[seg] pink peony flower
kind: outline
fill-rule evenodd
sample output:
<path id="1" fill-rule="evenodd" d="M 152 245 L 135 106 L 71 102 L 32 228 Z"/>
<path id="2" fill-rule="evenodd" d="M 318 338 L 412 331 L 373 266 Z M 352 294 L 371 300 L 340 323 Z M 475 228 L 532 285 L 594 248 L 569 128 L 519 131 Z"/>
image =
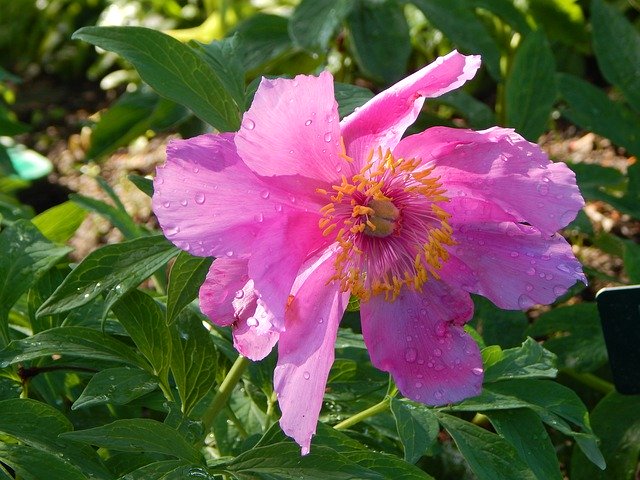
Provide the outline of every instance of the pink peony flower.
<path id="1" fill-rule="evenodd" d="M 373 365 L 391 374 L 403 396 L 430 405 L 442 405 L 480 394 L 483 376 L 479 347 L 462 328 L 474 311 L 469 292 L 481 294 L 505 309 L 525 309 L 537 303 L 551 303 L 577 281 L 587 281 L 568 243 L 556 231 L 572 221 L 583 204 L 573 173 L 563 163 L 552 163 L 540 149 L 511 130 L 497 127 L 482 131 L 436 127 L 402 138 L 421 110 L 425 99 L 440 96 L 473 78 L 481 58 L 452 52 L 374 97 L 357 111 L 340 121 L 334 95 L 332 75 L 328 74 L 262 81 L 238 132 L 206 135 L 171 142 L 167 149 L 167 163 L 157 171 L 153 207 L 164 233 L 177 246 L 196 255 L 217 257 L 200 291 L 201 309 L 216 325 L 232 325 L 237 350 L 254 361 L 263 358 L 278 342 L 278 362 L 273 380 L 282 412 L 281 428 L 308 452 L 320 411 L 328 374 L 334 359 L 334 341 L 350 295 L 360 298 L 362 331 Z"/>

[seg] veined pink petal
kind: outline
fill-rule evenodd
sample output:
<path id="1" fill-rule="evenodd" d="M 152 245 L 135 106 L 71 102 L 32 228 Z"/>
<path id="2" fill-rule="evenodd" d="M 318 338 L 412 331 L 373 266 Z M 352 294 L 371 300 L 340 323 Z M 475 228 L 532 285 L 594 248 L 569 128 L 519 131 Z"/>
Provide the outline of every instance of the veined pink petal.
<path id="1" fill-rule="evenodd" d="M 370 150 L 381 147 L 383 151 L 394 148 L 400 140 L 406 129 L 414 122 L 423 106 L 425 98 L 435 98 L 459 87 L 472 78 L 480 66 L 480 56 L 465 56 L 454 51 L 443 57 L 440 57 L 430 64 L 377 95 L 353 113 L 341 120 L 342 134 L 348 154 L 361 163 L 365 160 Z"/>
<path id="2" fill-rule="evenodd" d="M 412 400 L 431 405 L 440 405 L 456 402 L 480 393 L 483 379 L 482 360 L 477 344 L 464 330 L 461 325 L 471 318 L 473 311 L 473 303 L 467 293 L 436 280 L 429 280 L 420 292 L 405 288 L 394 302 L 386 302 L 382 296 L 373 296 L 370 301 L 361 304 L 362 332 L 373 364 L 379 369 L 390 372 L 401 393 Z"/>
<path id="3" fill-rule="evenodd" d="M 340 137 L 340 130 L 337 104 L 334 98 L 333 78 L 329 72 L 322 72 L 319 77 L 298 75 L 293 80 L 285 79 L 262 79 L 250 108 L 244 115 L 241 127 L 235 139 L 239 154 L 250 168 L 257 173 L 264 176 L 283 175 L 297 175 L 331 182 L 339 175 L 336 168 L 342 160 L 337 156 Z"/>
<path id="4" fill-rule="evenodd" d="M 444 280 L 461 287 L 470 292 L 480 294 L 488 298 L 498 306 L 507 309 L 526 309 L 535 304 L 550 304 L 578 281 L 587 282 L 580 264 L 572 253 L 571 247 L 563 237 L 558 234 L 549 236 L 530 226 L 509 222 L 496 223 L 484 221 L 480 217 L 476 223 L 455 223 L 455 214 L 452 218 L 453 235 L 459 244 L 449 249 L 452 256 L 439 272 Z"/>
<path id="5" fill-rule="evenodd" d="M 294 298 L 287 310 L 286 323 L 286 330 L 280 334 L 280 340 L 278 346 L 278 363 L 274 375 L 274 386 L 282 413 L 280 424 L 283 431 L 301 446 L 303 456 L 309 452 L 311 437 L 315 432 L 329 372 L 334 359 L 334 348 L 338 325 L 346 308 L 349 297 L 348 293 L 339 292 L 337 282 L 326 285 L 330 277 L 334 274 L 333 259 L 333 252 L 328 252 L 304 268 L 293 291 Z"/>
<path id="6" fill-rule="evenodd" d="M 538 146 L 527 141 L 511 130 L 496 127 L 482 132 L 441 127 L 433 127 L 419 134 L 404 138 L 393 153 L 397 156 L 421 158 L 426 165 L 435 165 L 432 175 L 439 176 L 446 191 L 445 195 L 451 198 L 457 196 L 470 197 L 496 203 L 503 210 L 521 222 L 526 222 L 550 235 L 573 220 L 584 203 L 576 183 L 574 173 L 563 163 L 552 163 Z"/>
<path id="7" fill-rule="evenodd" d="M 165 235 L 178 247 L 199 256 L 233 257 L 250 253 L 259 231 L 274 218 L 279 218 L 283 209 L 317 209 L 317 205 L 305 203 L 306 198 L 292 199 L 289 193 L 257 177 L 238 157 L 233 140 L 234 134 L 203 135 L 185 140 L 173 140 L 167 148 L 167 163 L 158 168 L 154 183 L 153 209 Z"/>
<path id="8" fill-rule="evenodd" d="M 284 210 L 280 218 L 268 227 L 263 228 L 260 234 L 260 241 L 255 244 L 254 250 L 249 261 L 249 275 L 254 281 L 257 289 L 275 317 L 274 324 L 279 331 L 284 329 L 285 310 L 294 282 L 299 271 L 304 262 L 323 247 L 327 245 L 327 241 L 318 227 L 319 214 L 312 212 L 304 213 Z"/>
<path id="9" fill-rule="evenodd" d="M 239 259 L 220 258 L 214 261 L 199 292 L 200 307 L 213 323 L 222 326 L 233 325 L 234 346 L 243 355 L 253 360 L 260 360 L 269 354 L 278 339 L 279 333 L 272 327 L 273 316 L 264 303 L 260 300 L 252 280 L 248 279 L 248 262 L 247 258 Z"/>

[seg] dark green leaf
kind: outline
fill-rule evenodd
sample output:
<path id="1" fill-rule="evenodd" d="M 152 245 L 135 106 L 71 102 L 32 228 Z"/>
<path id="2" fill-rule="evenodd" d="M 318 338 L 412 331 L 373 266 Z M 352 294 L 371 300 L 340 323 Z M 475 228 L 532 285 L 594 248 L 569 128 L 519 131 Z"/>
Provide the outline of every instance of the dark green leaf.
<path id="1" fill-rule="evenodd" d="M 623 244 L 625 245 L 623 258 L 625 269 L 629 277 L 630 282 L 634 284 L 640 283 L 640 246 L 634 241 L 628 240 Z"/>
<path id="2" fill-rule="evenodd" d="M 314 446 L 309 455 L 301 456 L 299 446 L 289 442 L 285 442 L 261 447 L 257 447 L 242 454 L 225 464 L 216 466 L 214 471 L 219 469 L 233 474 L 236 478 L 248 480 L 256 478 L 288 480 L 303 478 L 310 480 L 325 480 L 329 478 L 337 480 L 374 479 L 383 479 L 384 477 L 349 460 L 331 448 L 323 446 Z"/>
<path id="3" fill-rule="evenodd" d="M 586 198 L 592 200 L 599 200 L 603 189 L 607 187 L 618 187 L 624 184 L 625 176 L 617 169 L 610 167 L 604 167 L 598 164 L 576 163 L 567 164 L 576 174 L 577 183 L 579 184 L 582 195 Z"/>
<path id="4" fill-rule="evenodd" d="M 202 44 L 195 42 L 191 44 L 211 66 L 219 75 L 220 79 L 237 104 L 244 110 L 245 100 L 245 73 L 241 62 L 238 57 L 239 45 L 239 40 L 236 34 L 234 36 L 206 44 Z"/>
<path id="5" fill-rule="evenodd" d="M 11 436 L 28 445 L 57 456 L 59 460 L 63 460 L 82 469 L 86 473 L 100 479 L 111 479 L 110 475 L 95 452 L 90 448 L 78 447 L 59 438 L 59 434 L 72 430 L 71 422 L 56 409 L 46 404 L 29 399 L 17 399 L 17 398 L 0 402 L 0 431 Z M 45 478 L 49 480 L 50 476 L 38 477 L 38 480 Z"/>
<path id="6" fill-rule="evenodd" d="M 401 401 L 393 398 L 390 405 L 391 411 L 396 421 L 396 426 L 401 440 L 404 447 L 404 457 L 407 462 L 414 463 L 427 451 L 436 440 L 439 432 L 439 426 L 437 418 L 431 409 L 424 405 Z"/>
<path id="7" fill-rule="evenodd" d="M 496 125 L 497 122 L 493 110 L 486 104 L 474 98 L 474 97 L 462 90 L 455 90 L 439 97 L 437 101 L 453 107 L 468 120 L 470 126 L 475 129 L 484 129 Z"/>
<path id="8" fill-rule="evenodd" d="M 234 131 L 239 128 L 240 120 L 239 106 L 235 102 L 215 71 L 194 50 L 171 37 L 160 32 L 140 27 L 84 27 L 74 33 L 73 37 L 117 53 L 129 61 L 136 67 L 142 79 L 163 96 L 189 108 L 199 117 L 221 131 Z"/>
<path id="9" fill-rule="evenodd" d="M 536 480 L 535 475 L 520 458 L 514 448 L 501 437 L 480 427 L 453 416 L 438 412 L 438 419 L 454 440 L 460 451 L 479 480 Z"/>
<path id="10" fill-rule="evenodd" d="M 557 74 L 558 86 L 562 97 L 567 103 L 569 108 L 562 112 L 570 121 L 581 127 L 611 139 L 615 144 L 625 147 L 631 154 L 640 155 L 640 134 L 637 127 L 640 122 L 640 116 L 631 111 L 624 105 L 613 101 L 601 90 L 580 78 L 566 74 Z"/>
<path id="11" fill-rule="evenodd" d="M 555 449 L 540 418 L 532 411 L 528 409 L 516 409 L 490 412 L 488 416 L 497 433 L 513 446 L 521 459 L 528 465 L 538 480 L 563 480 Z"/>
<path id="12" fill-rule="evenodd" d="M 408 25 L 401 6 L 393 0 L 380 3 L 358 2 L 347 18 L 352 42 L 353 56 L 363 72 L 378 81 L 388 84 L 395 82 L 404 74 L 411 49 Z"/>
<path id="13" fill-rule="evenodd" d="M 612 84 L 616 86 L 623 92 L 631 107 L 640 113 L 640 77 L 638 70 L 640 63 L 640 32 L 613 6 L 607 4 L 601 0 L 593 0 L 591 4 L 591 19 L 593 34 L 593 46 L 598 64 L 605 78 Z"/>
<path id="14" fill-rule="evenodd" d="M 80 396 L 72 406 L 73 410 L 89 406 L 105 404 L 124 405 L 137 398 L 154 390 L 158 387 L 158 380 L 144 370 L 126 367 L 119 367 L 102 370 L 96 373 L 91 379 Z"/>
<path id="15" fill-rule="evenodd" d="M 475 14 L 470 5 L 464 0 L 414 0 L 413 3 L 424 12 L 429 22 L 435 27 L 440 30 L 455 44 L 465 51 L 471 53 L 478 53 L 482 55 L 483 63 L 493 78 L 501 79 L 500 66 L 500 51 L 495 41 L 490 34 L 485 25 Z"/>
<path id="16" fill-rule="evenodd" d="M 157 235 L 105 246 L 91 253 L 67 276 L 62 284 L 38 311 L 38 315 L 47 315 L 67 311 L 90 302 L 101 293 L 105 293 L 105 312 L 119 298 L 130 290 L 136 287 L 173 257 L 178 254 L 178 250 L 161 235 Z"/>
<path id="17" fill-rule="evenodd" d="M 128 419 L 126 420 L 118 420 L 109 424 L 89 429 L 64 433 L 60 437 L 79 442 L 120 451 L 135 452 L 155 452 L 197 463 L 201 463 L 201 454 L 192 446 L 174 429 L 162 423 L 149 419 Z"/>
<path id="18" fill-rule="evenodd" d="M 119 148 L 127 145 L 138 137 L 145 134 L 149 130 L 157 132 L 167 129 L 185 120 L 189 115 L 187 109 L 171 101 L 160 97 L 147 89 L 124 93 L 106 112 L 102 113 L 98 122 L 92 129 L 90 148 L 86 155 L 90 159 L 98 159 L 110 154 Z"/>
<path id="19" fill-rule="evenodd" d="M 213 260 L 212 258 L 195 257 L 184 251 L 181 251 L 172 267 L 170 272 L 167 296 L 167 303 L 166 320 L 168 324 L 172 323 L 185 306 L 197 297 L 199 289 L 202 284 L 211 265 Z"/>
<path id="20" fill-rule="evenodd" d="M 582 303 L 574 305 L 557 308 L 543 314 L 527 330 L 528 335 L 537 336 L 560 334 L 545 341 L 544 347 L 557 355 L 559 367 L 573 369 L 580 371 L 592 371 L 604 365 L 608 359 L 597 308 L 595 303 Z"/>
<path id="21" fill-rule="evenodd" d="M 77 468 L 61 459 L 55 455 L 24 445 L 0 443 L 0 462 L 4 463 L 10 466 L 22 480 L 85 480 L 88 478 Z"/>
<path id="22" fill-rule="evenodd" d="M 302 0 L 296 8 L 289 21 L 289 32 L 296 45 L 311 51 L 325 52 L 334 36 L 336 31 L 353 7 L 355 2 L 348 0 L 331 0 L 319 2 L 315 0 Z"/>
<path id="23" fill-rule="evenodd" d="M 195 404 L 213 387 L 216 377 L 216 367 L 218 363 L 218 355 L 208 330 L 203 326 L 200 317 L 185 309 L 172 326 L 172 337 L 171 368 L 182 403 L 182 410 L 187 416 Z"/>
<path id="24" fill-rule="evenodd" d="M 237 26 L 235 32 L 238 37 L 238 56 L 241 60 L 243 68 L 247 71 L 252 71 L 278 57 L 291 48 L 292 44 L 288 32 L 288 20 L 282 16 L 262 14 L 259 13 L 251 16 Z"/>
<path id="25" fill-rule="evenodd" d="M 531 30 L 526 18 L 521 11 L 519 11 L 511 0 L 470 0 L 471 5 L 477 8 L 483 8 L 495 14 L 521 34 L 525 35 L 529 33 Z"/>
<path id="26" fill-rule="evenodd" d="M 148 295 L 138 290 L 132 290 L 113 305 L 113 310 L 116 316 L 136 345 L 152 366 L 154 375 L 158 376 L 162 382 L 166 383 L 171 360 L 171 333 L 164 320 L 164 311 L 156 301 Z"/>
<path id="27" fill-rule="evenodd" d="M 112 206 L 100 200 L 88 197 L 78 194 L 71 194 L 69 197 L 73 203 L 85 210 L 97 213 L 107 219 L 112 225 L 120 230 L 127 239 L 134 239 L 142 236 L 142 230 L 127 213 L 128 212 Z"/>
<path id="28" fill-rule="evenodd" d="M 134 174 L 130 174 L 126 176 L 136 187 L 148 196 L 152 198 L 154 191 L 153 182 L 151 179 Z"/>
<path id="29" fill-rule="evenodd" d="M 13 364 L 45 356 L 62 354 L 72 356 L 125 363 L 141 367 L 146 367 L 144 359 L 139 356 L 126 344 L 100 331 L 84 327 L 68 327 L 64 326 L 51 329 L 23 339 L 12 341 L 7 347 L 0 351 L 0 368 Z"/>
<path id="30" fill-rule="evenodd" d="M 123 476 L 119 480 L 182 480 L 186 479 L 201 480 L 213 480 L 216 478 L 209 475 L 204 468 L 198 466 L 194 466 L 181 460 L 166 460 L 152 463 L 137 469 Z"/>
<path id="31" fill-rule="evenodd" d="M 484 382 L 487 383 L 495 382 L 500 380 L 518 378 L 554 378 L 557 374 L 557 370 L 555 367 L 556 358 L 554 354 L 546 350 L 530 338 L 528 338 L 521 346 L 502 351 L 498 361 L 486 367 Z"/>
<path id="32" fill-rule="evenodd" d="M 518 346 L 525 340 L 525 330 L 528 324 L 528 320 L 525 313 L 521 311 L 509 311 L 498 308 L 491 302 L 485 298 L 480 296 L 473 296 L 474 304 L 474 316 L 471 324 L 481 335 L 486 345 L 498 345 L 503 348 L 508 348 Z"/>
<path id="33" fill-rule="evenodd" d="M 591 414 L 594 431 L 601 441 L 603 454 L 607 464 L 607 469 L 603 471 L 598 469 L 586 459 L 582 453 L 575 448 L 572 460 L 571 480 L 635 480 L 637 464 L 640 453 L 640 395 L 626 396 L 613 392 L 606 396 L 595 408 Z"/>
<path id="34" fill-rule="evenodd" d="M 70 239 L 83 221 L 87 214 L 81 208 L 72 202 L 68 201 L 50 208 L 32 219 L 33 223 L 47 239 L 55 243 L 64 243 Z"/>
<path id="35" fill-rule="evenodd" d="M 31 329 L 33 334 L 59 326 L 62 324 L 64 317 L 61 315 L 56 315 L 37 317 L 36 312 L 40 306 L 53 292 L 64 279 L 64 275 L 58 268 L 54 268 L 47 271 L 31 288 L 28 295 L 28 310 Z"/>
<path id="36" fill-rule="evenodd" d="M 541 31 L 529 33 L 517 49 L 511 69 L 506 79 L 505 88 L 506 121 L 508 126 L 513 127 L 528 140 L 535 142 L 546 129 L 557 93 L 555 74 L 555 60 L 549 44 Z"/>
<path id="37" fill-rule="evenodd" d="M 338 103 L 339 115 L 342 118 L 350 114 L 358 107 L 363 105 L 374 96 L 372 92 L 365 88 L 354 85 L 336 82 L 334 85 L 336 99 Z"/>
<path id="38" fill-rule="evenodd" d="M 9 309 L 18 299 L 34 282 L 68 253 L 72 249 L 65 247 L 57 247 L 44 237 L 40 232 L 30 221 L 21 220 L 16 222 L 10 227 L 4 229 L 0 234 L 0 252 L 2 252 L 2 262 L 0 262 L 0 309 Z"/>

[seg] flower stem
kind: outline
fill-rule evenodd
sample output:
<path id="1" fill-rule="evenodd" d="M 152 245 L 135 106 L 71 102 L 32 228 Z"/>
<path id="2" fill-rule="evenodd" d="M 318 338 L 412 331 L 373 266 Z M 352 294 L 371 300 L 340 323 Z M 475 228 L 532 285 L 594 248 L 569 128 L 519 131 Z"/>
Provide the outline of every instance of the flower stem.
<path id="1" fill-rule="evenodd" d="M 606 395 L 610 393 L 616 389 L 613 384 L 594 375 L 590 373 L 581 373 L 570 370 L 562 370 L 562 373 L 597 391 L 602 393 Z"/>
<path id="2" fill-rule="evenodd" d="M 201 418 L 205 433 L 210 431 L 214 420 L 217 414 L 223 409 L 231 395 L 236 385 L 241 378 L 244 371 L 249 364 L 249 360 L 241 355 L 239 355 L 220 386 L 218 391 L 210 405 Z"/>
<path id="3" fill-rule="evenodd" d="M 338 430 L 339 430 L 348 428 L 370 417 L 382 412 L 386 411 L 389 407 L 391 399 L 397 394 L 397 390 L 393 388 L 392 392 L 385 397 L 382 401 L 340 422 L 333 427 Z"/>

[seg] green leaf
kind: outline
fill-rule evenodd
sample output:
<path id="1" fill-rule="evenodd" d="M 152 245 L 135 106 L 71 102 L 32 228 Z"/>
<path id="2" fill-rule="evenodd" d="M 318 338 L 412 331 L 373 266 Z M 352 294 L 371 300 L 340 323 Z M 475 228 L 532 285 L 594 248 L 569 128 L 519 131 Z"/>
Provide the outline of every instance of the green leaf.
<path id="1" fill-rule="evenodd" d="M 200 453 L 191 445 L 174 429 L 162 423 L 149 419 L 137 419 L 117 420 L 113 423 L 93 428 L 60 434 L 62 438 L 110 449 L 129 452 L 155 452 L 197 463 L 200 463 L 202 459 Z"/>
<path id="2" fill-rule="evenodd" d="M 478 18 L 469 4 L 464 0 L 414 0 L 413 2 L 425 15 L 430 23 L 444 34 L 455 44 L 463 50 L 470 53 L 478 53 L 482 55 L 483 63 L 493 78 L 501 79 L 500 66 L 500 52 L 497 44 L 490 34 L 482 20 Z"/>
<path id="3" fill-rule="evenodd" d="M 81 469 L 96 478 L 103 479 L 111 479 L 110 475 L 93 449 L 84 447 L 80 448 L 59 438 L 60 434 L 71 430 L 72 426 L 70 421 L 56 409 L 46 404 L 30 399 L 16 399 L 0 401 L 0 431 L 15 438 L 24 443 L 44 452 L 47 452 Z M 52 478 L 46 475 L 37 479 Z"/>
<path id="4" fill-rule="evenodd" d="M 126 344 L 106 334 L 92 328 L 64 326 L 44 331 L 30 337 L 13 341 L 0 352 L 0 369 L 12 364 L 30 360 L 44 356 L 56 355 L 60 354 L 100 360 L 105 360 L 131 364 L 142 368 L 146 367 L 144 359 L 139 356 Z"/>
<path id="5" fill-rule="evenodd" d="M 580 78 L 567 74 L 557 74 L 558 84 L 561 96 L 566 102 L 569 108 L 563 111 L 563 115 L 580 127 L 611 139 L 616 144 L 624 147 L 633 155 L 640 155 L 640 134 L 637 127 L 640 122 L 640 116 L 631 111 L 624 105 L 613 101 L 601 90 Z"/>
<path id="6" fill-rule="evenodd" d="M 204 468 L 191 465 L 181 460 L 166 460 L 152 463 L 139 468 L 124 475 L 117 480 L 181 480 L 185 479 L 210 480 L 215 480 L 217 477 L 210 476 Z"/>
<path id="7" fill-rule="evenodd" d="M 404 459 L 410 463 L 415 463 L 431 446 L 436 441 L 439 431 L 439 426 L 437 418 L 431 409 L 423 405 L 410 402 L 405 402 L 392 398 L 390 404 L 390 408 L 396 422 L 396 426 L 402 443 L 404 447 Z"/>
<path id="8" fill-rule="evenodd" d="M 589 51 L 589 39 L 582 9 L 578 0 L 536 0 L 527 2 L 530 13 L 538 24 L 541 26 L 550 40 L 558 40 L 568 45 L 585 53 Z"/>
<path id="9" fill-rule="evenodd" d="M 70 239 L 78 228 L 85 218 L 86 214 L 81 208 L 72 202 L 68 201 L 50 208 L 33 218 L 32 222 L 46 238 L 55 243 L 64 243 Z"/>
<path id="10" fill-rule="evenodd" d="M 536 480 L 535 475 L 520 458 L 514 448 L 501 437 L 480 427 L 453 416 L 437 412 L 437 418 L 454 440 L 460 451 L 479 480 Z"/>
<path id="11" fill-rule="evenodd" d="M 0 462 L 9 465 L 22 480 L 85 480 L 88 478 L 77 468 L 61 459 L 55 455 L 24 445 L 0 443 Z"/>
<path id="12" fill-rule="evenodd" d="M 486 345 L 498 345 L 503 348 L 519 346 L 525 339 L 525 330 L 528 324 L 528 320 L 526 314 L 521 311 L 509 311 L 498 308 L 492 302 L 485 298 L 478 295 L 473 295 L 474 307 L 474 316 L 471 324 L 481 335 Z"/>
<path id="13" fill-rule="evenodd" d="M 527 464 L 538 480 L 559 480 L 563 479 L 555 449 L 540 418 L 532 410 L 524 409 L 504 410 L 487 413 L 488 417 L 495 428 L 497 433 L 513 446 L 521 459 Z"/>
<path id="14" fill-rule="evenodd" d="M 609 187 L 618 187 L 624 184 L 625 176 L 618 169 L 610 167 L 604 167 L 598 164 L 576 163 L 569 163 L 568 165 L 576 174 L 577 183 L 580 187 L 580 191 L 585 198 L 592 200 L 600 200 L 604 188 Z"/>
<path id="15" fill-rule="evenodd" d="M 629 277 L 629 279 L 632 284 L 636 284 L 640 283 L 640 246 L 632 240 L 628 240 L 624 242 L 624 251 L 623 260 L 625 269 Z"/>
<path id="16" fill-rule="evenodd" d="M 354 2 L 349 0 L 327 0 L 320 2 L 313 0 L 302 0 L 293 13 L 289 21 L 289 32 L 295 44 L 310 51 L 326 52 L 338 28 L 354 6 Z"/>
<path id="17" fill-rule="evenodd" d="M 374 96 L 372 92 L 365 88 L 354 85 L 335 82 L 334 85 L 335 96 L 338 103 L 339 116 L 342 118 L 352 113 L 358 107 L 363 105 Z"/>
<path id="18" fill-rule="evenodd" d="M 4 229 L 0 234 L 0 252 L 2 252 L 2 262 L 0 262 L 0 309 L 9 309 L 18 299 L 34 282 L 68 253 L 72 250 L 67 247 L 58 247 L 45 238 L 31 222 L 24 220 L 19 220 L 9 227 Z"/>
<path id="19" fill-rule="evenodd" d="M 484 129 L 496 125 L 497 121 L 493 110 L 486 104 L 476 99 L 471 95 L 462 90 L 457 90 L 447 93 L 437 98 L 437 102 L 439 102 L 453 107 L 468 120 L 470 126 L 475 129 Z"/>
<path id="20" fill-rule="evenodd" d="M 125 92 L 106 112 L 102 113 L 98 122 L 92 128 L 90 148 L 86 155 L 90 159 L 98 159 L 110 154 L 119 148 L 127 145 L 138 137 L 145 134 L 149 130 L 157 132 L 167 129 L 180 123 L 188 118 L 189 112 L 185 108 L 150 91 L 143 89 L 133 92 Z"/>
<path id="21" fill-rule="evenodd" d="M 352 44 L 353 56 L 363 72 L 377 81 L 390 84 L 400 79 L 406 70 L 408 60 L 411 50 L 409 28 L 401 6 L 395 0 L 379 3 L 358 2 L 347 18 Z"/>
<path id="22" fill-rule="evenodd" d="M 212 258 L 195 257 L 182 250 L 175 261 L 170 272 L 167 296 L 167 303 L 166 320 L 169 324 L 173 322 L 178 314 L 193 300 L 197 298 L 199 289 L 204 281 L 213 260 Z"/>
<path id="23" fill-rule="evenodd" d="M 123 295 L 137 286 L 177 254 L 178 250 L 160 235 L 137 239 L 117 244 L 108 245 L 92 252 L 66 277 L 64 281 L 38 310 L 37 315 L 47 315 L 67 311 L 88 303 L 103 293 L 105 294 L 105 311 Z"/>
<path id="24" fill-rule="evenodd" d="M 640 395 L 624 396 L 616 392 L 612 392 L 599 402 L 591 414 L 591 418 L 594 431 L 601 441 L 603 454 L 607 464 L 607 469 L 603 471 L 596 468 L 581 452 L 576 449 L 572 459 L 571 480 L 635 480 L 637 464 L 640 453 Z"/>
<path id="25" fill-rule="evenodd" d="M 555 378 L 557 371 L 555 364 L 556 358 L 554 354 L 546 350 L 531 338 L 527 338 L 522 346 L 504 350 L 496 363 L 491 364 L 486 367 L 484 379 L 484 383 L 488 383 L 495 382 L 500 380 L 518 378 Z"/>
<path id="26" fill-rule="evenodd" d="M 151 179 L 138 175 L 134 174 L 130 174 L 126 176 L 137 188 L 148 196 L 152 198 L 154 191 L 153 182 Z"/>
<path id="27" fill-rule="evenodd" d="M 182 403 L 182 411 L 187 416 L 197 403 L 213 386 L 216 378 L 216 368 L 218 364 L 218 355 L 208 330 L 203 326 L 200 317 L 185 309 L 172 326 L 172 337 L 171 368 Z"/>
<path id="28" fill-rule="evenodd" d="M 288 32 L 288 20 L 281 16 L 258 13 L 251 16 L 239 24 L 234 31 L 238 38 L 238 46 L 236 55 L 240 58 L 244 70 L 253 71 L 280 56 L 291 48 L 292 44 Z"/>
<path id="29" fill-rule="evenodd" d="M 593 371 L 605 364 L 608 357 L 596 304 L 592 303 L 581 303 L 575 305 L 560 307 L 544 313 L 528 328 L 527 334 L 533 336 L 547 336 L 558 333 L 544 342 L 544 347 L 557 355 L 559 367 L 585 372 Z"/>
<path id="30" fill-rule="evenodd" d="M 625 96 L 631 107 L 640 113 L 640 77 L 638 70 L 640 63 L 640 33 L 616 8 L 600 0 L 592 0 L 591 7 L 591 16 L 593 43 L 593 47 L 601 72 L 608 81 L 619 88 Z"/>
<path id="31" fill-rule="evenodd" d="M 164 320 L 164 311 L 152 297 L 138 290 L 133 290 L 124 296 L 112 306 L 116 316 L 138 348 L 153 367 L 153 373 L 160 378 L 163 383 L 167 383 L 168 376 L 171 360 L 171 348 L 172 344 L 171 333 Z"/>
<path id="32" fill-rule="evenodd" d="M 238 57 L 239 45 L 239 39 L 237 35 L 207 44 L 201 44 L 195 41 L 189 44 L 198 51 L 203 59 L 208 62 L 215 71 L 219 73 L 220 79 L 237 104 L 244 110 L 245 102 L 245 73 L 241 62 Z"/>
<path id="33" fill-rule="evenodd" d="M 325 480 L 329 478 L 337 480 L 368 479 L 383 479 L 384 477 L 349 460 L 331 448 L 323 446 L 314 446 L 309 455 L 301 456 L 299 446 L 289 442 L 283 442 L 261 447 L 256 447 L 238 456 L 227 463 L 215 466 L 212 470 L 228 472 L 237 478 L 247 480 L 257 478 L 269 479 L 276 478 L 280 480 L 292 480 L 302 478 L 309 480 Z"/>
<path id="34" fill-rule="evenodd" d="M 152 391 L 158 387 L 158 380 L 147 372 L 140 369 L 125 367 L 119 367 L 102 370 L 96 373 L 91 379 L 80 396 L 72 405 L 72 410 L 97 405 L 106 404 L 123 405 Z"/>
<path id="35" fill-rule="evenodd" d="M 513 127 L 526 138 L 534 143 L 546 129 L 557 92 L 555 81 L 555 63 L 553 54 L 545 37 L 540 30 L 529 34 L 519 46 L 514 57 L 512 67 L 506 79 L 505 87 L 506 125 Z"/>
<path id="36" fill-rule="evenodd" d="M 135 66 L 142 79 L 163 96 L 189 108 L 199 117 L 220 131 L 236 131 L 240 124 L 240 110 L 220 79 L 217 72 L 192 49 L 169 36 L 157 31 L 140 27 L 84 27 L 74 33 L 72 39 L 79 39 L 119 54 Z"/>
<path id="37" fill-rule="evenodd" d="M 528 34 L 531 30 L 526 18 L 521 11 L 517 9 L 511 0 L 469 0 L 472 5 L 477 8 L 482 8 L 493 13 L 520 33 L 524 35 Z"/>
<path id="38" fill-rule="evenodd" d="M 142 236 L 142 230 L 128 214 L 126 211 L 112 206 L 100 200 L 88 197 L 78 194 L 72 194 L 68 196 L 74 204 L 87 211 L 91 211 L 97 213 L 107 219 L 114 227 L 118 228 L 127 239 L 134 239 Z"/>

